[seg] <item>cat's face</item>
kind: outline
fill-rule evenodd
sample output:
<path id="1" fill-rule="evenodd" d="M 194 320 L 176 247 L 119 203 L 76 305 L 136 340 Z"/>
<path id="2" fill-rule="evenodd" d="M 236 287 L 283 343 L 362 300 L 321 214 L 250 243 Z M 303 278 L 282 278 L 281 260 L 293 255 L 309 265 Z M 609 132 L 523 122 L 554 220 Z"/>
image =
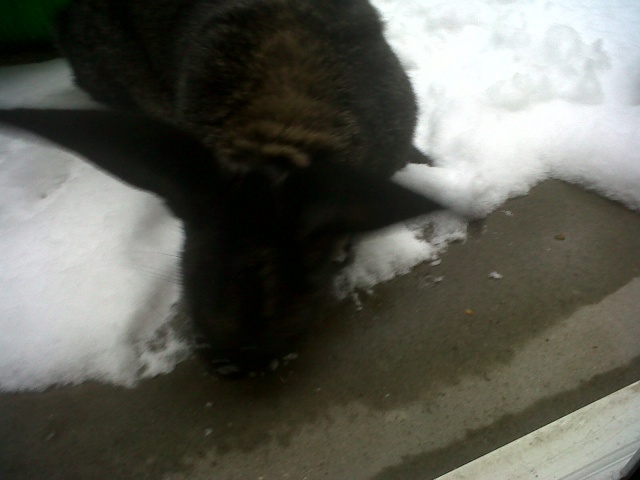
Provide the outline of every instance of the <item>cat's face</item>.
<path id="1" fill-rule="evenodd" d="M 185 298 L 196 328 L 198 350 L 214 370 L 229 375 L 245 373 L 263 368 L 275 358 L 290 353 L 296 340 L 316 317 L 319 304 L 324 303 L 330 293 L 333 276 L 349 259 L 350 235 L 341 232 L 327 231 L 309 231 L 301 227 L 298 215 L 292 215 L 290 203 L 281 197 L 279 189 L 272 186 L 270 175 L 243 175 L 226 196 L 224 202 L 233 209 L 223 209 L 214 204 L 201 209 L 200 214 L 185 221 L 185 243 L 183 253 L 183 277 Z"/>
<path id="2" fill-rule="evenodd" d="M 292 352 L 296 341 L 316 318 L 319 305 L 325 303 L 330 294 L 333 275 L 348 262 L 348 237 L 344 235 L 326 235 L 316 238 L 300 238 L 271 216 L 272 223 L 255 224 L 256 230 L 248 232 L 244 223 L 233 225 L 225 232 L 222 242 L 220 230 L 188 232 L 183 254 L 183 276 L 185 295 L 196 329 L 198 351 L 213 370 L 228 376 L 241 375 L 265 368 L 273 359 Z"/>

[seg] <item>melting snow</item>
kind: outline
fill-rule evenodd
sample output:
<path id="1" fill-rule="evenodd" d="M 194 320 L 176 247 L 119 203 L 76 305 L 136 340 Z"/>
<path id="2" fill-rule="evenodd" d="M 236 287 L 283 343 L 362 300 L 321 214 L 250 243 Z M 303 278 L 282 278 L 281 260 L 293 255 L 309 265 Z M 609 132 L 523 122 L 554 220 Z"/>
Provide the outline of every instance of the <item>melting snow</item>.
<path id="1" fill-rule="evenodd" d="M 413 80 L 421 110 L 415 143 L 435 159 L 435 169 L 413 164 L 396 175 L 396 180 L 410 188 L 428 193 L 460 213 L 479 218 L 498 208 L 509 198 L 527 193 L 536 183 L 551 177 L 576 183 L 640 210 L 640 28 L 640 4 L 623 0 L 553 1 L 440 1 L 374 0 L 387 22 L 387 36 Z M 176 262 L 181 236 L 180 226 L 154 196 L 131 189 L 70 155 L 26 136 L 2 128 L 0 140 L 0 390 L 43 389 L 50 385 L 96 380 L 131 386 L 140 377 L 170 371 L 189 349 L 168 323 L 180 293 Z M 435 259 L 448 242 L 466 238 L 466 224 L 453 213 L 441 213 L 364 238 L 358 247 L 355 261 L 336 281 L 338 295 L 346 296 L 409 271 L 416 263 Z M 67 66 L 61 61 L 0 69 L 0 106 L 80 106 L 92 103 L 72 85 Z"/>

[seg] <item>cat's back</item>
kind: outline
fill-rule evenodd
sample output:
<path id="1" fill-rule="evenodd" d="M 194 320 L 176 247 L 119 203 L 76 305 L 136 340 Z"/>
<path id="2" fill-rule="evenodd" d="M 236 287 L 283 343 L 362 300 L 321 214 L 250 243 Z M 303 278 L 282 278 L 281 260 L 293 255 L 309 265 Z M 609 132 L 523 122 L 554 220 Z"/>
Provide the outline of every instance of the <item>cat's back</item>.
<path id="1" fill-rule="evenodd" d="M 403 164 L 415 124 L 415 103 L 409 80 L 383 36 L 383 25 L 375 8 L 366 0 L 72 0 L 60 31 L 69 32 L 65 44 L 79 84 L 99 100 L 120 108 L 138 108 L 184 124 L 233 164 L 274 163 L 286 156 L 286 164 L 303 166 L 314 160 L 351 161 L 357 164 L 367 158 L 372 169 L 387 173 L 393 172 Z"/>
<path id="2" fill-rule="evenodd" d="M 403 70 L 384 38 L 382 22 L 373 6 L 366 0 L 238 0 L 232 1 L 203 1 L 193 10 L 202 12 L 183 25 L 186 40 L 183 45 L 180 87 L 176 100 L 178 113 L 190 123 L 207 126 L 205 139 L 221 151 L 237 157 L 250 158 L 256 150 L 265 151 L 264 144 L 277 155 L 292 146 L 316 158 L 330 158 L 335 162 L 350 161 L 358 163 L 367 156 L 374 168 L 378 158 L 389 165 L 380 169 L 392 171 L 400 167 L 387 158 L 402 157 L 412 134 L 415 115 L 413 93 Z M 294 165 L 303 166 L 306 162 L 302 156 L 292 161 Z"/>

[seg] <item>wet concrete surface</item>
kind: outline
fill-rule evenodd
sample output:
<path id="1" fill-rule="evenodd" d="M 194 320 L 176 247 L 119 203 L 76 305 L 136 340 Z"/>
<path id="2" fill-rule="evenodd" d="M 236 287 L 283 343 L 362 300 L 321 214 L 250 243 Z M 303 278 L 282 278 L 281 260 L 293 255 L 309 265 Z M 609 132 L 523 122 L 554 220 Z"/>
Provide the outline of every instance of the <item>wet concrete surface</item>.
<path id="1" fill-rule="evenodd" d="M 360 294 L 364 309 L 358 311 L 350 300 L 327 308 L 326 320 L 315 328 L 295 360 L 264 377 L 232 382 L 209 376 L 196 360 L 185 361 L 171 374 L 145 381 L 131 390 L 92 383 L 39 393 L 0 395 L 0 479 L 376 479 L 431 479 L 640 379 L 640 215 L 615 203 L 561 182 L 549 181 L 537 187 L 528 196 L 513 200 L 472 229 L 467 242 L 451 245 L 438 266 L 421 265 L 411 273 L 375 288 L 373 295 Z M 494 270 L 503 276 L 498 280 L 489 277 Z"/>

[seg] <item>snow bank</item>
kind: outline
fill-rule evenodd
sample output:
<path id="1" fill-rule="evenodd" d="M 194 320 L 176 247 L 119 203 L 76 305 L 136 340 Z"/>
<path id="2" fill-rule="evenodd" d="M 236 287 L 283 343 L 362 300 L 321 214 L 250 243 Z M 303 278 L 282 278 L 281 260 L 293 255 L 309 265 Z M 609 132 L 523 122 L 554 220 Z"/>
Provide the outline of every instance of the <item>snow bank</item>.
<path id="1" fill-rule="evenodd" d="M 132 386 L 138 378 L 170 371 L 186 353 L 187 346 L 167 323 L 180 292 L 176 254 L 182 238 L 181 227 L 156 197 L 128 187 L 72 155 L 17 131 L 1 129 L 0 137 L 0 390 L 41 389 L 53 384 L 78 383 L 88 379 Z M 1 106 L 33 105 L 38 106 L 92 106 L 87 96 L 72 87 L 67 66 L 61 60 L 32 66 L 3 68 L 0 74 Z"/>
<path id="2" fill-rule="evenodd" d="M 621 0 L 592 0 L 581 2 L 526 0 L 444 1 L 374 0 L 387 22 L 387 36 L 413 80 L 421 109 L 416 144 L 436 160 L 436 168 L 413 165 L 398 173 L 395 180 L 413 189 L 428 193 L 465 216 L 483 216 L 499 207 L 506 199 L 527 193 L 534 184 L 551 177 L 575 183 L 640 210 L 640 28 L 640 3 Z M 176 261 L 181 235 L 180 226 L 153 196 L 130 189 L 66 153 L 0 129 L 0 376 L 0 390 L 41 389 L 53 384 L 75 383 L 90 379 L 130 385 L 143 376 L 171 370 L 188 349 L 171 327 L 172 308 L 179 296 Z M 465 238 L 466 225 L 453 213 L 442 213 L 364 238 L 356 251 L 356 261 L 337 278 L 337 294 L 344 296 L 406 272 L 419 262 L 436 258 L 449 241 Z M 60 60 L 33 66 L 0 68 L 0 105 L 81 106 L 91 102 L 71 85 L 68 70 Z M 424 238 L 425 226 L 432 234 Z"/>
<path id="3" fill-rule="evenodd" d="M 640 209 L 640 28 L 640 4 L 622 1 L 592 0 L 569 6 L 559 1 L 421 1 L 373 0 L 387 22 L 387 37 L 413 80 L 421 111 L 415 143 L 435 160 L 436 169 L 414 164 L 395 175 L 397 182 L 430 195 L 466 217 L 483 217 L 512 197 L 525 194 L 537 183 L 551 177 L 582 185 L 635 209 Z M 358 253 L 357 262 L 338 279 L 342 295 L 355 287 L 365 288 L 403 273 L 422 260 L 433 257 L 450 240 L 464 237 L 464 227 L 455 228 L 455 219 L 447 218 L 451 230 L 428 241 L 419 239 L 420 228 L 397 227 L 394 231 L 365 240 Z"/>

